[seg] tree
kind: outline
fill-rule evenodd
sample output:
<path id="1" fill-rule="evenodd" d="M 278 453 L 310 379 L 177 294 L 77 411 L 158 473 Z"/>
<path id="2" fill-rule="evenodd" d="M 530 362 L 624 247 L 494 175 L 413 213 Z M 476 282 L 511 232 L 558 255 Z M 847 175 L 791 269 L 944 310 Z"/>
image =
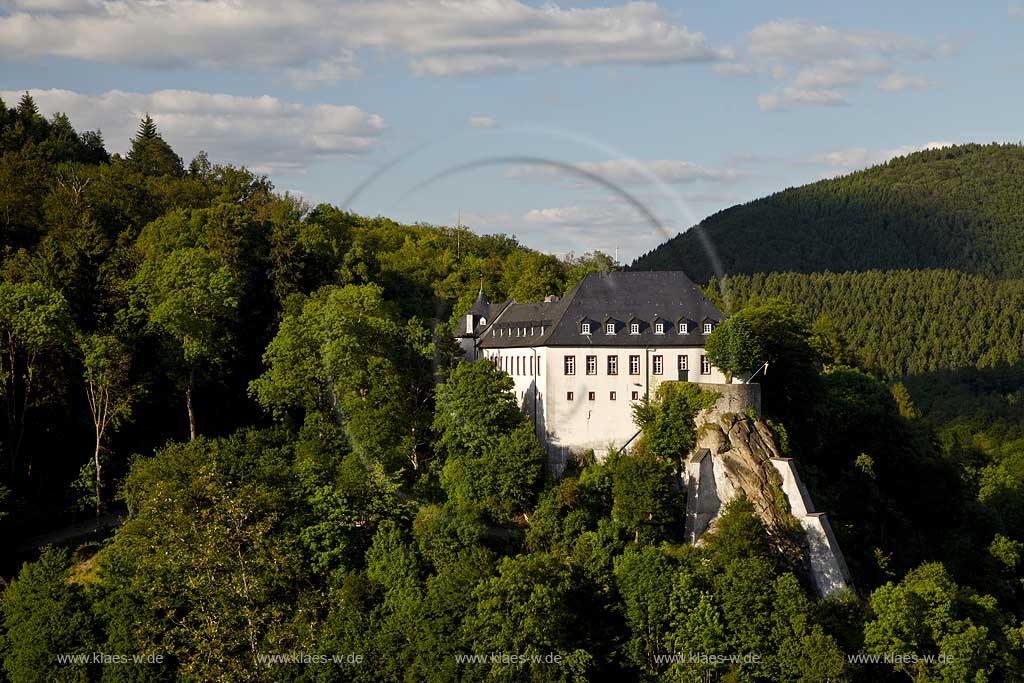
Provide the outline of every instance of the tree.
<path id="1" fill-rule="evenodd" d="M 650 455 L 625 455 L 617 458 L 612 465 L 613 479 L 613 499 L 612 518 L 623 528 L 633 534 L 635 543 L 639 543 L 643 526 L 656 531 L 672 517 L 671 505 L 674 470 L 672 463 L 658 459 Z"/>
<path id="2" fill-rule="evenodd" d="M 106 641 L 97 649 L 118 653 L 164 653 L 175 679 L 239 682 L 270 676 L 256 657 L 262 652 L 285 652 L 306 649 L 300 631 L 281 628 L 306 607 L 301 590 L 302 554 L 290 524 L 303 518 L 296 483 L 289 469 L 294 452 L 279 432 L 248 430 L 220 440 L 201 438 L 185 443 L 171 443 L 152 457 L 136 460 L 124 485 L 124 497 L 130 513 L 126 522 L 95 559 L 102 594 L 97 610 L 107 622 Z"/>
<path id="3" fill-rule="evenodd" d="M 128 154 L 127 159 L 138 168 L 140 172 L 147 176 L 159 177 L 163 176 L 182 177 L 184 173 L 183 163 L 181 159 L 163 139 L 157 130 L 155 122 L 147 113 L 141 121 L 138 132 L 131 142 L 131 148 Z"/>
<path id="4" fill-rule="evenodd" d="M 766 354 L 757 333 L 745 316 L 738 314 L 717 325 L 707 339 L 705 349 L 708 360 L 726 374 L 726 382 L 731 383 L 733 374 L 749 374 L 760 368 L 766 360 Z"/>
<path id="5" fill-rule="evenodd" d="M 867 652 L 880 654 L 889 653 L 916 654 L 920 659 L 895 663 L 894 668 L 915 679 L 934 678 L 944 681 L 985 680 L 996 672 L 1000 662 L 997 652 L 1006 652 L 1007 644 L 1001 641 L 1001 622 L 993 598 L 979 595 L 954 583 L 944 567 L 938 563 L 927 563 L 909 572 L 899 584 L 888 583 L 873 592 L 870 599 L 872 618 L 864 626 L 864 641 Z M 924 661 L 924 655 L 933 655 L 934 661 Z M 939 660 L 939 654 L 950 657 L 951 661 Z"/>
<path id="6" fill-rule="evenodd" d="M 569 253 L 565 259 L 565 264 L 568 268 L 564 291 L 567 293 L 587 275 L 591 273 L 604 273 L 613 272 L 620 269 L 620 265 L 610 256 L 596 249 L 579 257 Z"/>
<path id="7" fill-rule="evenodd" d="M 227 266 L 220 266 L 209 253 L 196 247 L 174 250 L 164 257 L 145 260 L 134 278 L 136 297 L 136 313 L 146 317 L 148 328 L 168 341 L 174 373 L 184 391 L 188 417 L 190 438 L 194 440 L 198 434 L 193 401 L 193 393 L 202 367 L 221 364 L 231 351 L 233 337 L 231 327 L 238 304 L 239 285 Z"/>
<path id="8" fill-rule="evenodd" d="M 490 448 L 501 435 L 509 433 L 522 422 L 523 416 L 516 404 L 512 391 L 514 384 L 511 377 L 498 369 L 491 361 L 486 359 L 471 363 L 462 362 L 449 374 L 448 381 L 437 388 L 436 408 L 434 422 L 434 431 L 438 434 L 437 449 L 450 457 L 464 454 L 478 456 Z"/>
<path id="9" fill-rule="evenodd" d="M 65 298 L 57 292 L 35 282 L 14 283 L 2 282 L 0 286 L 0 343 L 4 344 L 0 352 L 0 378 L 3 384 L 3 398 L 6 410 L 7 431 L 3 455 L 14 472 L 17 465 L 25 432 L 27 411 L 34 404 L 49 361 L 65 349 L 70 339 L 72 326 Z M 31 475 L 33 457 L 29 457 L 27 474 Z"/>
<path id="10" fill-rule="evenodd" d="M 36 562 L 24 564 L 17 577 L 4 592 L 0 610 L 2 625 L 0 632 L 0 652 L 4 670 L 12 683 L 44 683 L 55 680 L 78 682 L 93 681 L 86 666 L 57 663 L 57 655 L 86 655 L 95 649 L 95 624 L 86 592 L 80 584 L 70 580 L 71 568 L 66 551 L 46 547 Z"/>
<path id="11" fill-rule="evenodd" d="M 138 386 L 131 383 L 129 375 L 131 360 L 130 353 L 115 336 L 97 334 L 81 338 L 80 345 L 84 358 L 86 393 L 95 432 L 95 446 L 93 460 L 95 479 L 95 512 L 100 517 L 102 476 L 101 452 L 108 429 L 115 429 L 131 417 L 132 405 L 139 391 Z"/>
<path id="12" fill-rule="evenodd" d="M 670 628 L 671 616 L 670 605 L 674 568 L 668 557 L 659 549 L 649 546 L 630 548 L 615 560 L 615 570 L 616 584 L 623 598 L 627 622 L 631 635 L 628 647 L 629 657 L 650 676 L 656 675 L 668 667 L 656 660 L 657 656 L 670 652 Z"/>
<path id="13" fill-rule="evenodd" d="M 392 472 L 408 464 L 415 470 L 420 466 L 421 443 L 427 439 L 430 380 L 427 359 L 431 353 L 425 332 L 416 320 L 402 323 L 393 304 L 384 300 L 383 291 L 378 285 L 348 285 L 343 287 L 327 286 L 307 298 L 297 294 L 287 301 L 288 311 L 263 357 L 268 370 L 250 385 L 250 394 L 280 418 L 297 409 L 319 420 L 344 427 L 354 448 L 368 461 L 380 461 Z"/>
<path id="14" fill-rule="evenodd" d="M 545 459 L 544 453 L 534 434 L 532 424 L 524 419 L 513 431 L 500 437 L 477 456 L 470 453 L 450 455 L 445 462 L 440 477 L 440 482 L 450 502 L 460 509 L 483 509 L 496 521 L 507 521 L 517 513 L 527 510 L 538 492 Z"/>
<path id="15" fill-rule="evenodd" d="M 644 398 L 633 406 L 634 421 L 642 431 L 642 436 L 636 450 L 648 450 L 656 457 L 680 462 L 695 446 L 696 416 L 699 412 L 714 405 L 720 395 L 714 392 L 701 389 L 698 385 L 686 382 L 663 382 L 657 388 L 654 399 Z"/>

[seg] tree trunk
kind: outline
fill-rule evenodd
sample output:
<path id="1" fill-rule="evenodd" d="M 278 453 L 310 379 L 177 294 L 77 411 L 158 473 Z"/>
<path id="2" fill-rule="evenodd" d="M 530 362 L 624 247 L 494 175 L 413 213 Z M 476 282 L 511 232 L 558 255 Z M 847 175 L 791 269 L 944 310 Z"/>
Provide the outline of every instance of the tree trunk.
<path id="1" fill-rule="evenodd" d="M 197 432 L 192 398 L 192 394 L 194 378 L 194 369 L 190 371 L 189 380 L 186 389 L 186 401 L 188 413 L 190 432 L 190 440 L 194 441 L 197 437 Z"/>
<path id="2" fill-rule="evenodd" d="M 96 440 L 94 456 L 95 476 L 95 506 L 96 518 L 99 519 L 101 511 L 101 468 L 100 457 L 102 433 L 98 428 L 96 434 Z"/>

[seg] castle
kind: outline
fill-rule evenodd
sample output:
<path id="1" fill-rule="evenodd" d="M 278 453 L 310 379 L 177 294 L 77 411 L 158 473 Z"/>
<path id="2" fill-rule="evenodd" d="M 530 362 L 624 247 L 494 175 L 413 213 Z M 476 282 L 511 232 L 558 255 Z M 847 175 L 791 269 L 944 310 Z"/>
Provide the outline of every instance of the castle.
<path id="1" fill-rule="evenodd" d="M 704 352 L 705 339 L 724 316 L 683 272 L 619 272 L 587 274 L 564 298 L 549 295 L 544 302 L 519 304 L 513 300 L 492 304 L 481 289 L 471 309 L 465 313 L 456 334 L 467 360 L 489 359 L 514 379 L 516 399 L 535 424 L 537 436 L 556 468 L 571 452 L 593 449 L 598 456 L 625 446 L 637 432 L 632 416 L 632 403 L 652 395 L 661 381 L 672 380 L 724 385 L 725 374 L 709 362 Z"/>
<path id="2" fill-rule="evenodd" d="M 513 378 L 515 395 L 523 411 L 532 419 L 538 439 L 547 452 L 551 471 L 558 477 L 572 452 L 593 449 L 598 457 L 626 447 L 638 433 L 632 414 L 633 403 L 651 395 L 662 381 L 688 381 L 707 385 L 720 396 L 715 405 L 697 416 L 699 425 L 711 426 L 752 409 L 760 414 L 760 385 L 728 382 L 723 372 L 711 364 L 704 351 L 706 338 L 725 317 L 683 272 L 598 272 L 586 275 L 562 300 L 552 295 L 537 303 L 490 303 L 481 288 L 470 310 L 465 313 L 455 335 L 467 360 L 488 359 Z M 745 479 L 776 487 L 785 498 L 787 510 L 805 531 L 809 569 L 819 595 L 826 596 L 850 586 L 849 572 L 826 516 L 816 511 L 792 461 L 781 456 L 770 434 L 754 435 L 755 448 L 725 434 L 714 444 L 715 430 L 703 430 L 687 462 L 686 536 L 695 543 L 721 513 L 724 504 L 742 492 Z M 775 503 L 758 498 L 765 508 Z M 750 471 L 746 478 L 737 475 L 745 468 Z"/>

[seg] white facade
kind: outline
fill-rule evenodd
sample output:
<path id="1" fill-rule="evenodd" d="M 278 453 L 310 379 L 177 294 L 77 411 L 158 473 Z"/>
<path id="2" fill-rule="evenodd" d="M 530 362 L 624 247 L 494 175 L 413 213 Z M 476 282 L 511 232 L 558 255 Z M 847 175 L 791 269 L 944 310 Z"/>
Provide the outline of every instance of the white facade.
<path id="1" fill-rule="evenodd" d="M 482 353 L 513 378 L 515 396 L 525 413 L 535 420 L 538 438 L 555 462 L 564 461 L 571 451 L 593 450 L 601 458 L 610 450 L 622 448 L 637 432 L 632 415 L 632 405 L 646 396 L 652 396 L 661 382 L 668 380 L 683 380 L 698 383 L 725 383 L 724 373 L 706 364 L 702 373 L 703 347 L 636 347 L 558 346 L 550 347 L 482 349 Z M 680 357 L 685 359 L 685 369 L 680 371 Z"/>

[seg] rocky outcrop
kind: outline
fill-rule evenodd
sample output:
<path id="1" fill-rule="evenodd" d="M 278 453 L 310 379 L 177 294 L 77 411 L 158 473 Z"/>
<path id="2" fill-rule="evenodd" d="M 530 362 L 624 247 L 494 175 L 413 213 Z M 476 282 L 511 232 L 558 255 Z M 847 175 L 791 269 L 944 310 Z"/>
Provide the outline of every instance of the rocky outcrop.
<path id="1" fill-rule="evenodd" d="M 750 501 L 767 530 L 773 554 L 781 565 L 804 579 L 822 595 L 826 595 L 848 584 L 848 572 L 826 518 L 815 512 L 806 491 L 800 482 L 793 464 L 780 453 L 771 429 L 762 421 L 742 414 L 716 414 L 698 428 L 696 445 L 688 465 L 686 534 L 690 541 L 699 544 L 702 533 L 714 529 L 722 507 L 730 500 L 742 494 Z"/>

